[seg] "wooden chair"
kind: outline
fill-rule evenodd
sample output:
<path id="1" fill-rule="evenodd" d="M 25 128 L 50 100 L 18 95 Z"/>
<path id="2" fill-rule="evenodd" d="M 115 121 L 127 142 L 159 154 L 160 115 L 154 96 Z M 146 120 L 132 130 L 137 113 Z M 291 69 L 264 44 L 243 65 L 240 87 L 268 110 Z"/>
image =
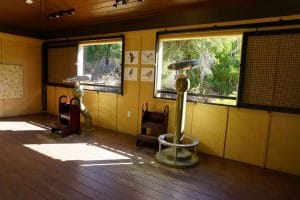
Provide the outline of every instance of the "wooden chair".
<path id="1" fill-rule="evenodd" d="M 66 95 L 62 95 L 59 99 L 59 108 L 58 121 L 58 125 L 52 127 L 51 132 L 58 132 L 64 137 L 71 134 L 80 134 L 80 100 L 77 98 L 72 98 L 69 103 L 68 98 Z"/>
<path id="2" fill-rule="evenodd" d="M 149 144 L 158 146 L 158 137 L 159 135 L 167 133 L 168 125 L 169 106 L 168 105 L 164 106 L 164 108 L 163 112 L 152 112 L 148 111 L 148 104 L 149 103 L 145 102 L 142 107 L 142 113 L 141 128 L 141 132 L 137 137 L 136 145 L 138 145 L 145 142 Z"/>

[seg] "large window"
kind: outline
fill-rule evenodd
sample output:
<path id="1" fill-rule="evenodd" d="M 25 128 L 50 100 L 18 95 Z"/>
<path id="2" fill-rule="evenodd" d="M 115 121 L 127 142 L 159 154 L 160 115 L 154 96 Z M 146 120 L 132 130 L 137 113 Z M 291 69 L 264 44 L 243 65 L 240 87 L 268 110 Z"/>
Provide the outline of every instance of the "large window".
<path id="1" fill-rule="evenodd" d="M 46 80 L 47 78 L 47 84 L 51 85 L 66 86 L 70 86 L 73 84 L 69 84 L 65 82 L 66 79 L 72 77 L 76 76 L 77 72 L 77 45 L 75 44 L 70 45 L 66 44 L 61 45 L 61 47 L 59 43 L 55 43 L 51 44 L 47 44 L 47 58 L 47 75 Z"/>
<path id="2" fill-rule="evenodd" d="M 174 35 L 162 33 L 162 34 L 158 33 L 158 51 L 155 96 L 161 98 L 168 98 L 175 99 L 176 95 L 175 84 L 177 76 L 182 73 L 186 74 L 190 81 L 190 88 L 188 92 L 188 100 L 193 101 L 204 102 L 216 104 L 236 105 L 237 101 L 237 96 L 239 77 L 239 70 L 241 55 L 242 34 L 205 35 L 197 34 L 178 34 Z"/>
<path id="3" fill-rule="evenodd" d="M 106 39 L 94 41 L 83 42 L 79 44 L 78 62 L 78 66 L 77 75 L 82 76 L 86 76 L 90 79 L 80 82 L 84 89 L 101 91 L 118 93 L 122 93 L 122 87 L 123 53 L 123 38 L 109 38 L 111 39 Z"/>
<path id="4" fill-rule="evenodd" d="M 239 107 L 264 109 L 270 111 L 282 111 L 287 112 L 300 113 L 300 56 L 300 29 L 287 29 L 279 30 L 275 30 L 248 32 L 244 33 L 244 41 L 242 69 L 243 84 L 239 90 Z"/>

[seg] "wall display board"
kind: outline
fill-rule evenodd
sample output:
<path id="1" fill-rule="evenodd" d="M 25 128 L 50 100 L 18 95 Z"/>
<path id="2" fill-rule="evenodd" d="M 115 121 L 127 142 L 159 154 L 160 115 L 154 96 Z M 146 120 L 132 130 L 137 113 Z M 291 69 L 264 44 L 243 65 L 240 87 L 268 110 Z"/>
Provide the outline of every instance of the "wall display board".
<path id="1" fill-rule="evenodd" d="M 143 50 L 141 53 L 141 60 L 142 64 L 154 64 L 155 62 L 155 50 Z"/>
<path id="2" fill-rule="evenodd" d="M 23 75 L 23 66 L 19 65 L 5 64 L 0 64 L 0 99 L 15 98 L 23 98 L 24 94 Z"/>
<path id="3" fill-rule="evenodd" d="M 142 67 L 141 70 L 141 79 L 140 79 L 141 81 L 152 82 L 154 81 L 154 70 L 155 69 L 151 68 Z"/>
<path id="4" fill-rule="evenodd" d="M 124 73 L 124 80 L 137 81 L 137 67 L 126 67 Z"/>
<path id="5" fill-rule="evenodd" d="M 126 51 L 125 54 L 125 64 L 138 64 L 139 55 L 138 51 Z"/>

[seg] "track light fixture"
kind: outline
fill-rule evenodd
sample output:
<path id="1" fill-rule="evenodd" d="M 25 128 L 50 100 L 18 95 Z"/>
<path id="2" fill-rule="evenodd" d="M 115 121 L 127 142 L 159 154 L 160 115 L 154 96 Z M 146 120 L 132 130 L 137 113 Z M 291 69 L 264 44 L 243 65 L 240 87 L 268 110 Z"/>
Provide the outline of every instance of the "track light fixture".
<path id="1" fill-rule="evenodd" d="M 120 5 L 125 5 L 131 0 L 115 0 L 115 3 L 113 5 L 114 8 L 117 8 L 119 4 Z M 142 2 L 145 0 L 137 0 L 137 2 Z"/>
<path id="2" fill-rule="evenodd" d="M 60 18 L 64 16 L 70 16 L 75 15 L 75 9 L 71 9 L 67 10 L 62 10 L 55 12 L 49 14 L 48 17 L 49 20 L 52 20 Z"/>

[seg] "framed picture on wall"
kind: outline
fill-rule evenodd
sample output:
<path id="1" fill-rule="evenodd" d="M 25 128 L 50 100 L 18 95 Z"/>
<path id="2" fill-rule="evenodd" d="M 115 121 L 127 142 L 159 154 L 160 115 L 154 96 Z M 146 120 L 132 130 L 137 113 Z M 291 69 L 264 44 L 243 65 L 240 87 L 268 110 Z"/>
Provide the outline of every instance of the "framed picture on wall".
<path id="1" fill-rule="evenodd" d="M 154 70 L 155 69 L 151 68 L 142 67 L 141 70 L 141 81 L 152 82 L 153 82 L 154 78 L 153 80 L 154 74 Z"/>
<path id="2" fill-rule="evenodd" d="M 137 67 L 126 67 L 124 73 L 124 80 L 137 81 Z"/>
<path id="3" fill-rule="evenodd" d="M 125 51 L 125 64 L 138 64 L 139 55 L 138 51 Z"/>
<path id="4" fill-rule="evenodd" d="M 23 98 L 24 93 L 23 74 L 23 67 L 22 65 L 4 64 L 0 64 L 0 99 L 19 98 Z"/>
<path id="5" fill-rule="evenodd" d="M 142 62 L 141 60 L 142 64 L 154 64 L 155 60 L 155 50 L 143 50 L 141 54 Z"/>

